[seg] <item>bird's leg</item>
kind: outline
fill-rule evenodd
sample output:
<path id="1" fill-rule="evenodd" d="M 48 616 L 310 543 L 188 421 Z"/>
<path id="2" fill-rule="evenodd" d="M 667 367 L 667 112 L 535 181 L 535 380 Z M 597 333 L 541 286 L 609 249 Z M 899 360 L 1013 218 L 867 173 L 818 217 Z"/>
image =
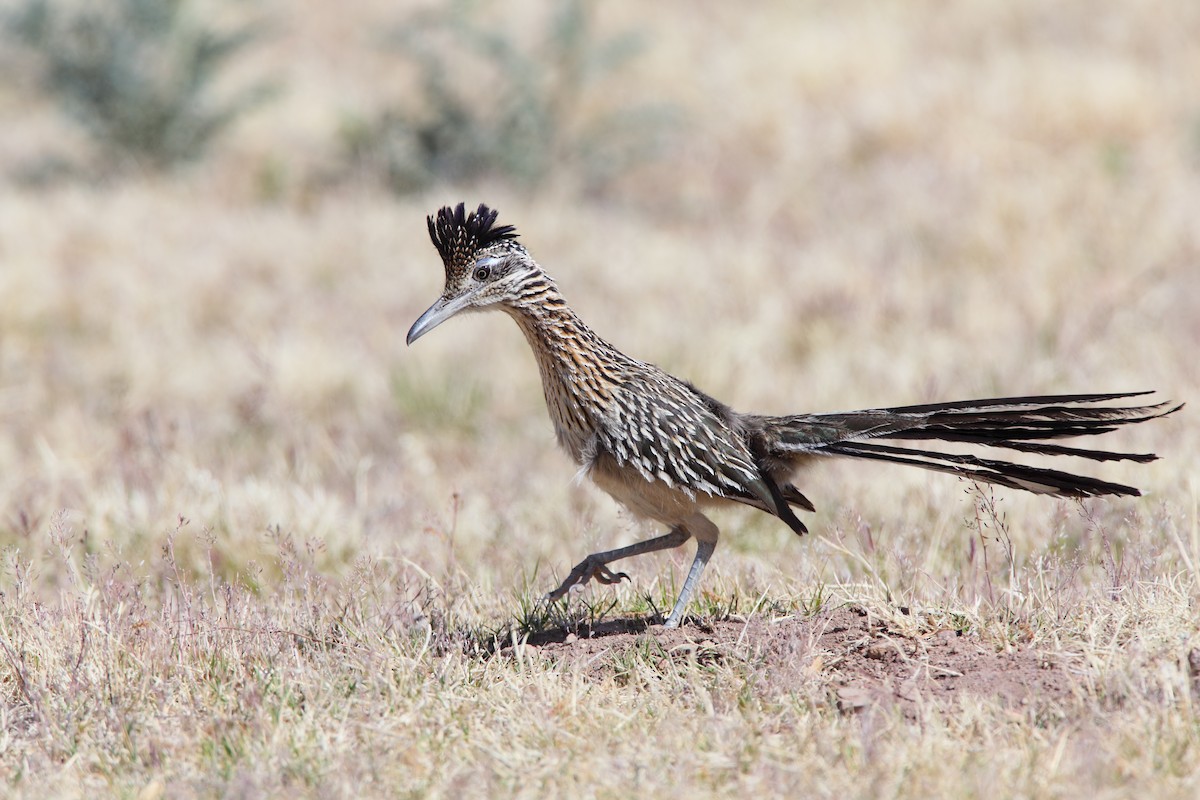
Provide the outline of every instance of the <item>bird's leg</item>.
<path id="1" fill-rule="evenodd" d="M 545 599 L 551 602 L 559 600 L 572 588 L 577 585 L 582 585 L 593 579 L 605 584 L 614 584 L 623 579 L 628 580 L 628 575 L 622 572 L 614 572 L 606 566 L 612 561 L 656 551 L 678 547 L 692 537 L 688 530 L 682 526 L 676 526 L 667 534 L 620 548 L 590 555 L 574 567 L 568 576 L 558 588 L 546 595 Z"/>
<path id="2" fill-rule="evenodd" d="M 688 519 L 687 530 L 697 537 L 697 550 L 687 577 L 674 606 L 670 614 L 663 624 L 665 628 L 677 628 L 682 620 L 691 596 L 708 561 L 714 551 L 719 535 L 719 529 L 706 517 L 698 513 Z"/>

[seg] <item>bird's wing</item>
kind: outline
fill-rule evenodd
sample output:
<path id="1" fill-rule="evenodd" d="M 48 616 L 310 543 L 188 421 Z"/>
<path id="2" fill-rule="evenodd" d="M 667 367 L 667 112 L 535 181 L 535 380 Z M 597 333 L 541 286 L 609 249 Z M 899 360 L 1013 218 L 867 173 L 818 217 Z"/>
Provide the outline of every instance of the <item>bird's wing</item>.
<path id="1" fill-rule="evenodd" d="M 647 377 L 622 387 L 614 396 L 597 430 L 596 444 L 610 455 L 620 467 L 632 468 L 648 481 L 658 480 L 691 493 L 721 497 L 749 492 L 770 504 L 773 499 L 749 451 L 739 437 L 686 386 L 664 375 L 662 379 Z"/>

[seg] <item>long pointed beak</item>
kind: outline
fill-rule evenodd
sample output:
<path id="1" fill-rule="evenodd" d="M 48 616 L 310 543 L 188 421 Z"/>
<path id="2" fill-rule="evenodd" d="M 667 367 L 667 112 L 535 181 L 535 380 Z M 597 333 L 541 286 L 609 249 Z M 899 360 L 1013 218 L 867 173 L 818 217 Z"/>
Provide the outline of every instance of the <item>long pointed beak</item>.
<path id="1" fill-rule="evenodd" d="M 460 311 L 468 305 L 470 298 L 470 294 L 458 296 L 449 300 L 442 296 L 430 306 L 413 324 L 408 332 L 406 340 L 407 345 L 411 346 L 416 340 Z"/>

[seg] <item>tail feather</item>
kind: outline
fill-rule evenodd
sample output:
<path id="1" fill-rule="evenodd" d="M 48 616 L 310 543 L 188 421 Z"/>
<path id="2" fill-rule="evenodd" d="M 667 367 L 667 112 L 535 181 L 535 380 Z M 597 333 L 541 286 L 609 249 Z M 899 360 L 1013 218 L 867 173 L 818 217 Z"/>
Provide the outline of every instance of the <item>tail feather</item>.
<path id="1" fill-rule="evenodd" d="M 762 418 L 763 428 L 772 444 L 773 456 L 782 460 L 812 454 L 838 455 L 901 463 L 1038 493 L 1077 497 L 1103 495 L 1140 495 L 1136 488 L 1072 473 L 968 455 L 881 444 L 869 440 L 942 441 L 986 446 L 1042 455 L 1079 457 L 1097 461 L 1126 460 L 1144 463 L 1157 459 L 1153 453 L 1128 453 L 1053 444 L 1050 440 L 1112 432 L 1119 427 L 1170 415 L 1183 407 L 1166 402 L 1134 406 L 1098 406 L 1092 404 L 1147 395 L 1151 392 L 1012 397 L 907 406 L 842 413 Z"/>
<path id="2" fill-rule="evenodd" d="M 1105 495 L 1138 496 L 1142 493 L 1134 487 L 1061 471 L 960 454 L 950 454 L 859 442 L 846 442 L 829 446 L 827 451 L 831 454 L 890 461 L 958 475 L 975 480 L 1043 494 L 1074 497 L 1098 496 Z"/>
<path id="3" fill-rule="evenodd" d="M 1078 457 L 1099 461 L 1129 460 L 1139 463 L 1147 463 L 1157 460 L 1158 456 L 1152 453 L 1129 453 L 1087 449 L 1038 442 L 1010 441 L 1008 442 L 987 442 L 988 445 L 1024 452 L 1046 455 L 1062 455 Z"/>
<path id="4" fill-rule="evenodd" d="M 1027 396 L 982 399 L 893 407 L 886 410 L 898 413 L 927 413 L 960 410 L 964 411 L 994 409 L 1005 407 L 1027 407 L 1051 404 L 1082 404 L 1138 397 L 1153 394 L 1155 390 L 1144 390 L 1139 392 Z"/>

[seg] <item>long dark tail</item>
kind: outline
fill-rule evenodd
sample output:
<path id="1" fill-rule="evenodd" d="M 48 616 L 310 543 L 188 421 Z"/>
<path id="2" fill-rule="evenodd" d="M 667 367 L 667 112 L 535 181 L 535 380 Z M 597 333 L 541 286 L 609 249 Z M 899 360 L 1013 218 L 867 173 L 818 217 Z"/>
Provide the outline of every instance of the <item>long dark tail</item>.
<path id="1" fill-rule="evenodd" d="M 1064 446 L 1050 440 L 1107 433 L 1121 426 L 1159 418 L 1178 411 L 1184 405 L 1165 402 L 1150 405 L 1113 407 L 1093 404 L 1152 394 L 1148 392 L 1122 393 L 1012 397 L 909 406 L 841 413 L 767 418 L 762 421 L 771 452 L 780 460 L 808 455 L 834 455 L 881 460 L 950 473 L 975 480 L 1043 494 L 1073 497 L 1108 495 L 1140 495 L 1138 488 L 1065 472 L 964 454 L 947 453 L 881 443 L 877 440 L 934 440 L 987 446 L 1043 455 L 1080 457 L 1096 461 L 1127 460 L 1144 463 L 1158 458 L 1151 453 L 1128 453 Z"/>

